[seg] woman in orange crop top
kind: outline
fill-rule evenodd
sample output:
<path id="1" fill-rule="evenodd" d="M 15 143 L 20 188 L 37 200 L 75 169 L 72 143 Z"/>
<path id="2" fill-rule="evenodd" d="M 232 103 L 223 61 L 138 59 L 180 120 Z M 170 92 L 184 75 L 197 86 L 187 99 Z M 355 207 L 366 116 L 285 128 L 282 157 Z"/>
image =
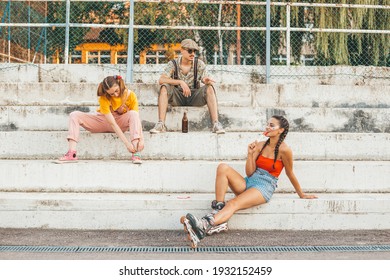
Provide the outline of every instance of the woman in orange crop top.
<path id="1" fill-rule="evenodd" d="M 79 111 L 72 112 L 69 117 L 69 132 L 67 137 L 69 149 L 67 153 L 58 159 L 57 163 L 77 162 L 76 146 L 79 140 L 80 126 L 93 133 L 115 132 L 125 145 L 127 150 L 132 154 L 132 162 L 138 164 L 142 163 L 139 152 L 143 150 L 144 146 L 142 127 L 138 111 L 138 103 L 136 94 L 126 88 L 124 81 L 121 76 L 115 75 L 106 77 L 99 85 L 97 91 L 99 107 L 96 113 L 87 113 Z M 129 131 L 130 137 L 129 141 L 123 132 Z"/>
<path id="2" fill-rule="evenodd" d="M 289 129 L 289 124 L 286 118 L 275 115 L 270 118 L 263 135 L 269 138 L 265 141 L 260 142 L 256 141 L 248 145 L 248 154 L 245 169 L 247 177 L 243 177 L 231 167 L 224 163 L 218 165 L 216 179 L 216 199 L 212 203 L 212 212 L 201 218 L 200 219 L 189 213 L 185 216 L 181 217 L 181 222 L 189 236 L 192 247 L 196 247 L 198 242 L 207 235 L 223 231 L 228 231 L 227 222 L 236 211 L 260 205 L 268 202 L 277 186 L 278 177 L 284 168 L 287 176 L 295 189 L 299 197 L 305 199 L 309 199 L 318 198 L 314 195 L 305 194 L 302 190 L 299 183 L 293 171 L 293 163 L 292 150 L 284 141 Z M 225 204 L 225 196 L 229 186 L 236 196 Z"/>

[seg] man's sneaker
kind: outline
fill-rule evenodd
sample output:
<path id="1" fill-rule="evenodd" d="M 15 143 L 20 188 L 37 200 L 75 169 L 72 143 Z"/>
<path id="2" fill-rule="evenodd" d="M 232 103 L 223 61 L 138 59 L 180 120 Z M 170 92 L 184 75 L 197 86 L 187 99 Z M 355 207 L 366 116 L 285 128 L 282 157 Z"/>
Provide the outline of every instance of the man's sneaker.
<path id="1" fill-rule="evenodd" d="M 139 153 L 134 153 L 132 156 L 132 163 L 135 164 L 142 164 L 142 161 Z"/>
<path id="2" fill-rule="evenodd" d="M 225 133 L 225 129 L 224 131 L 222 124 L 220 122 L 216 121 L 213 126 L 212 132 L 218 134 L 223 134 Z"/>
<path id="3" fill-rule="evenodd" d="M 76 151 L 69 150 L 65 155 L 61 157 L 56 161 L 54 162 L 59 163 L 66 163 L 77 162 L 78 160 L 76 153 Z"/>
<path id="4" fill-rule="evenodd" d="M 156 123 L 153 129 L 150 130 L 151 135 L 152 134 L 156 134 L 166 132 L 166 127 L 164 123 L 165 122 L 160 121 Z"/>

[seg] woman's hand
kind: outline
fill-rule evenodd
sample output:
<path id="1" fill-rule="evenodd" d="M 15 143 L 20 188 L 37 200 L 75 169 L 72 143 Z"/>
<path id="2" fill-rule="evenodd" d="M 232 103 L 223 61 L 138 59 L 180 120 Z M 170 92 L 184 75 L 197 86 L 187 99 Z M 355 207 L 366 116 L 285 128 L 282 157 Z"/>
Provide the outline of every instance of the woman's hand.
<path id="1" fill-rule="evenodd" d="M 133 146 L 135 151 L 138 152 L 142 151 L 144 148 L 144 139 L 142 138 L 135 138 L 137 139 L 133 139 L 131 143 L 132 143 Z"/>
<path id="2" fill-rule="evenodd" d="M 121 105 L 116 111 L 117 113 L 121 115 L 127 112 L 127 106 L 125 105 Z"/>
<path id="3" fill-rule="evenodd" d="M 256 150 L 256 148 L 258 143 L 257 139 L 255 142 L 249 144 L 248 147 L 248 153 L 249 155 L 253 155 L 253 154 Z"/>
<path id="4" fill-rule="evenodd" d="M 299 198 L 304 199 L 317 199 L 318 197 L 316 195 L 304 194 Z"/>
<path id="5" fill-rule="evenodd" d="M 144 139 L 142 138 L 141 137 L 138 143 L 138 152 L 142 151 L 144 148 Z"/>
<path id="6" fill-rule="evenodd" d="M 126 144 L 126 146 L 127 150 L 131 153 L 136 153 L 137 152 L 133 145 L 131 144 L 133 143 L 128 142 L 130 143 Z"/>

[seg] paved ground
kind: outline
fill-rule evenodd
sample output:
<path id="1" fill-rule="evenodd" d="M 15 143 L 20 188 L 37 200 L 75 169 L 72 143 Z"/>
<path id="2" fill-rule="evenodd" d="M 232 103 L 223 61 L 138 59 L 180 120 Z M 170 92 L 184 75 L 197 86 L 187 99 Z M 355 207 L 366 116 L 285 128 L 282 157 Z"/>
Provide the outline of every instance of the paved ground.
<path id="1" fill-rule="evenodd" d="M 146 246 L 169 247 L 184 247 L 188 246 L 185 235 L 183 231 L 118 231 L 114 230 L 94 231 L 35 229 L 0 229 L 0 246 L 9 245 L 19 246 L 23 245 L 36 246 L 85 246 L 142 247 Z M 231 230 L 227 233 L 223 233 L 205 238 L 199 246 L 203 247 L 220 246 L 337 246 L 390 245 L 390 230 L 343 231 L 245 231 Z M 123 253 L 101 252 L 84 253 L 22 252 L 0 252 L 0 260 L 57 259 L 72 259 L 76 260 L 87 259 L 93 260 L 106 259 L 119 260 L 134 259 L 251 259 L 290 260 L 294 259 L 303 260 L 318 259 L 383 260 L 390 260 L 390 251 L 380 252 L 283 252 L 239 253 L 203 253 L 199 252 L 183 253 Z"/>

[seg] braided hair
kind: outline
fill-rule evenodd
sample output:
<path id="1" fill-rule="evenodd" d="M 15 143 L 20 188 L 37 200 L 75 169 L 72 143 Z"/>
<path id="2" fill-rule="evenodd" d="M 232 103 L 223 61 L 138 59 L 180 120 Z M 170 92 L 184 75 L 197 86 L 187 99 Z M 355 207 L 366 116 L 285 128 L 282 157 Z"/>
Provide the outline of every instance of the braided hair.
<path id="1" fill-rule="evenodd" d="M 277 115 L 275 115 L 271 117 L 279 121 L 279 124 L 281 128 L 284 128 L 284 130 L 280 135 L 277 143 L 275 147 L 274 154 L 274 158 L 273 169 L 275 169 L 275 163 L 279 152 L 279 148 L 282 143 L 286 137 L 288 133 L 289 129 L 289 123 L 285 117 Z M 270 138 L 268 138 L 261 150 L 259 155 L 261 155 L 262 152 L 266 146 L 270 144 Z"/>

